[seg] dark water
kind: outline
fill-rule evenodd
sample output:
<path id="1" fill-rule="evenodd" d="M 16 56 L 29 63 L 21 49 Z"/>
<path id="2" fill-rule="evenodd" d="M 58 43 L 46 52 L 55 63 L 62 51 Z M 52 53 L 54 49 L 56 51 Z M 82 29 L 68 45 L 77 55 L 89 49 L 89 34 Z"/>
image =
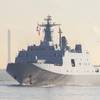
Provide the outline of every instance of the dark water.
<path id="1" fill-rule="evenodd" d="M 70 86 L 54 87 L 28 87 L 22 86 L 24 87 L 17 85 L 19 84 L 8 75 L 7 74 L 5 71 L 0 71 L 0 100 L 100 100 L 100 87 L 84 87 L 74 86 Z"/>

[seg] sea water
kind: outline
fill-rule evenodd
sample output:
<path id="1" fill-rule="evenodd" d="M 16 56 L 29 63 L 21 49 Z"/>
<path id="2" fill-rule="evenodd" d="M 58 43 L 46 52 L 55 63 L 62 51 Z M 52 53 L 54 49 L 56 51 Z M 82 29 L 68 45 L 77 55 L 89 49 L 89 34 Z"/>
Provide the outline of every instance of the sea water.
<path id="1" fill-rule="evenodd" d="M 21 86 L 13 79 L 5 72 L 7 71 L 0 71 L 0 100 L 100 100 L 100 88 L 99 86 L 95 87 L 91 87 L 87 86 L 88 87 L 81 86 L 83 87 L 79 86 L 62 86 L 56 87 L 58 86 L 54 87 L 33 87 Z"/>

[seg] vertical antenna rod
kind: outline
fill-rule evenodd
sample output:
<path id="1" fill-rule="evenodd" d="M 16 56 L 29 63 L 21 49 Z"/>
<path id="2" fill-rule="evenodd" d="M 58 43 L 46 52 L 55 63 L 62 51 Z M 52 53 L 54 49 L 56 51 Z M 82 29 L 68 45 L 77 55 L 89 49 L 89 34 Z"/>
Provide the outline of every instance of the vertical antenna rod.
<path id="1" fill-rule="evenodd" d="M 62 38 L 61 34 L 62 32 L 60 26 L 59 29 L 59 33 L 58 31 L 59 35 L 59 46 L 61 50 L 62 48 L 62 39 L 60 38 Z"/>
<path id="2" fill-rule="evenodd" d="M 9 29 L 8 31 L 8 63 L 12 62 L 11 61 L 11 34 Z"/>

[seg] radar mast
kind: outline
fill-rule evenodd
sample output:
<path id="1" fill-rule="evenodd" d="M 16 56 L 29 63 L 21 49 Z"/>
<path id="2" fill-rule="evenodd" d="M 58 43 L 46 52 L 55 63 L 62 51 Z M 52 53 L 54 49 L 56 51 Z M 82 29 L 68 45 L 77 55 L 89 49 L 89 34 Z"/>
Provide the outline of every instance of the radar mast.
<path id="1" fill-rule="evenodd" d="M 44 37 L 44 42 L 52 42 L 52 32 L 54 32 L 50 29 L 55 26 L 59 26 L 61 24 L 56 24 L 53 22 L 54 23 L 51 22 L 52 20 L 51 16 L 48 15 L 47 18 L 43 19 L 47 22 L 44 24 L 45 23 L 39 24 L 40 27 L 44 27 L 45 36 Z"/>

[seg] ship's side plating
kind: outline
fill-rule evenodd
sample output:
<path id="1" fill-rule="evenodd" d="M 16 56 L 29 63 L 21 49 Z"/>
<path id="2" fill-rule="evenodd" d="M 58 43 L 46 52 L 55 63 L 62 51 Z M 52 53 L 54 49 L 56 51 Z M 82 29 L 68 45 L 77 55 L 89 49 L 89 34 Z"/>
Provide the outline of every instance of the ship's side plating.
<path id="1" fill-rule="evenodd" d="M 54 85 L 80 85 L 84 86 L 85 84 L 85 86 L 90 85 L 88 86 L 93 85 L 100 85 L 100 74 L 95 72 L 93 73 L 94 72 L 90 73 L 76 74 L 71 72 L 64 74 L 59 73 L 50 71 L 45 69 L 40 68 L 35 65 L 30 63 L 31 64 L 15 64 L 11 63 L 13 64 L 8 64 L 7 70 L 10 75 L 21 84 L 29 85 L 38 86 Z"/>

